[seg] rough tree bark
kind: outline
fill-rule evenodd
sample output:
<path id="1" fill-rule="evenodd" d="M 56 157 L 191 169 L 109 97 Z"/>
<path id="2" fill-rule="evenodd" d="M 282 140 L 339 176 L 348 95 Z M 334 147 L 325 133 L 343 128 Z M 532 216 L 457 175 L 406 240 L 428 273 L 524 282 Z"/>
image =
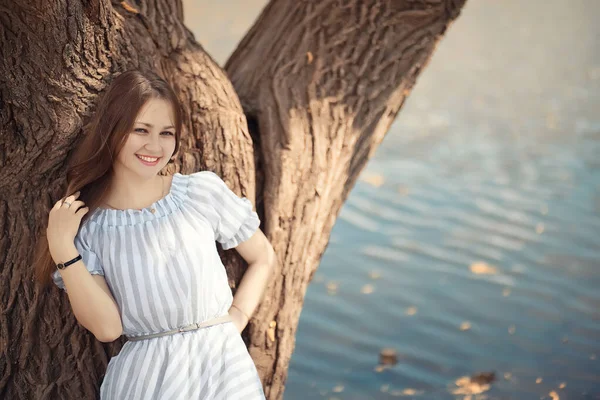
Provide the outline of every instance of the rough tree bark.
<path id="1" fill-rule="evenodd" d="M 0 277 L 2 284 L 0 292 L 0 398 L 20 399 L 95 398 L 110 355 L 118 353 L 123 341 L 104 346 L 74 321 L 66 296 L 54 288 L 42 290 L 32 283 L 31 250 L 46 214 L 44 210 L 63 194 L 65 161 L 110 74 L 130 68 L 153 66 L 173 84 L 183 103 L 185 128 L 176 170 L 187 173 L 203 169 L 215 170 L 241 195 L 254 199 L 266 233 L 278 254 L 279 267 L 264 299 L 244 335 L 262 378 L 269 399 L 282 399 L 304 294 L 328 242 L 330 232 L 341 207 L 367 160 L 373 155 L 442 34 L 459 13 L 465 0 L 378 0 L 314 1 L 272 0 L 226 64 L 227 77 L 183 25 L 183 11 L 180 1 L 156 0 L 139 3 L 69 0 L 22 2 L 0 1 L 0 194 Z M 222 252 L 233 289 L 243 274 L 244 266 L 235 252 Z"/>

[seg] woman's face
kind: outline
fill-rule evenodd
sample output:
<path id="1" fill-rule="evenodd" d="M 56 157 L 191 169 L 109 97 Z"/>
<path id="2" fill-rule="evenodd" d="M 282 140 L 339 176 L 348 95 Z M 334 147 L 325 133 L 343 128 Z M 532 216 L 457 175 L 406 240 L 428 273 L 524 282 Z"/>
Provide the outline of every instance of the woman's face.
<path id="1" fill-rule="evenodd" d="M 175 126 L 171 104 L 163 99 L 150 99 L 143 106 L 137 116 L 132 132 L 128 135 L 125 145 L 119 153 L 114 165 L 115 169 L 125 169 L 144 178 L 151 178 L 166 166 L 176 147 Z"/>

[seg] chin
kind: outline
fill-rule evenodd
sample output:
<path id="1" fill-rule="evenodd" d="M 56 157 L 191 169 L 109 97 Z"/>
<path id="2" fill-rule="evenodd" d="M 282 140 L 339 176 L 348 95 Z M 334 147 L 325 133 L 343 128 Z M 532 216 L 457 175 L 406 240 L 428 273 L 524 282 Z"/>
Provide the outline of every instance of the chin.
<path id="1" fill-rule="evenodd" d="M 138 175 L 150 178 L 156 176 L 164 167 L 164 165 L 160 164 L 157 165 L 152 167 L 148 167 L 136 168 L 136 171 Z"/>
<path id="2" fill-rule="evenodd" d="M 151 178 L 157 175 L 166 165 L 161 162 L 154 166 L 149 166 L 141 165 L 135 159 L 133 165 L 126 165 L 125 168 L 130 171 L 130 172 L 143 178 Z"/>

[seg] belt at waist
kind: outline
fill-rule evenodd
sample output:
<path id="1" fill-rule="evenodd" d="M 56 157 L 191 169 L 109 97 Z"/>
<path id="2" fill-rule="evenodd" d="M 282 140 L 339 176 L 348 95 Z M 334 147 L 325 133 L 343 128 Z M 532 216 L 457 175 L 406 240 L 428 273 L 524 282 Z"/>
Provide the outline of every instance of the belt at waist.
<path id="1" fill-rule="evenodd" d="M 127 337 L 129 341 L 136 341 L 149 339 L 164 336 L 171 335 L 177 333 L 187 332 L 199 329 L 232 321 L 231 316 L 228 314 L 218 317 L 204 321 L 200 323 L 195 323 L 172 330 L 158 333 L 139 336 L 129 336 Z"/>

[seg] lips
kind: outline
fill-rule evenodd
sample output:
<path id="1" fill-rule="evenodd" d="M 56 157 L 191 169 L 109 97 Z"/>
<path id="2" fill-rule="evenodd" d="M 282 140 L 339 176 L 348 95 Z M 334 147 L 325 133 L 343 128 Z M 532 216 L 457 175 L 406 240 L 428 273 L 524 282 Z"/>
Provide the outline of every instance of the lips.
<path id="1" fill-rule="evenodd" d="M 158 157 L 144 156 L 136 154 L 136 157 L 145 165 L 149 166 L 153 166 L 157 165 L 161 158 L 162 157 Z"/>

